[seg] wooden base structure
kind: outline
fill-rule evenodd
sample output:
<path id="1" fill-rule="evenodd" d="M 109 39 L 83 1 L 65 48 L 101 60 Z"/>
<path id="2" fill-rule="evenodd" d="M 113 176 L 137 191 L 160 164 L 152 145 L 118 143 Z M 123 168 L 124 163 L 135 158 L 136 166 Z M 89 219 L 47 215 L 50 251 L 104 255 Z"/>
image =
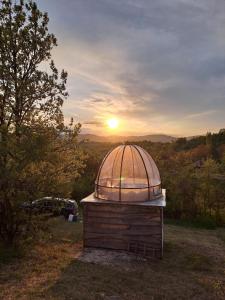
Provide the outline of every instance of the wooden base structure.
<path id="1" fill-rule="evenodd" d="M 165 189 L 163 199 L 162 199 L 140 203 L 125 203 L 109 201 L 104 201 L 96 199 L 93 194 L 82 200 L 83 207 L 84 233 L 84 247 L 106 248 L 109 249 L 123 250 L 135 253 L 141 256 L 162 258 L 163 252 L 163 208 L 165 205 Z"/>

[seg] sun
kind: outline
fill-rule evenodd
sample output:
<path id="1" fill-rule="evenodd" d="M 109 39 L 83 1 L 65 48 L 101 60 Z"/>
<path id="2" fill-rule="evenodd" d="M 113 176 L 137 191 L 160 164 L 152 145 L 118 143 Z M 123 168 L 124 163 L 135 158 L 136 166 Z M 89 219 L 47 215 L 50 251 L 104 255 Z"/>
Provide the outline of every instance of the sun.
<path id="1" fill-rule="evenodd" d="M 107 124 L 110 129 L 116 129 L 118 127 L 119 123 L 119 122 L 116 118 L 112 118 L 107 120 Z"/>

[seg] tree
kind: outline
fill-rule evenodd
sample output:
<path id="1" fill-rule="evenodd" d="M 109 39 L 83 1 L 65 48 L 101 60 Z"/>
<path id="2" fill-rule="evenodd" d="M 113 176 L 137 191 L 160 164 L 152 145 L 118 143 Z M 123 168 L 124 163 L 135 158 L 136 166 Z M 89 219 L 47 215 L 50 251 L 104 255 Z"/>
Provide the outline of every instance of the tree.
<path id="1" fill-rule="evenodd" d="M 92 149 L 88 149 L 88 145 L 86 143 L 82 146 L 85 148 L 85 168 L 83 174 L 78 178 L 74 181 L 73 186 L 72 195 L 76 200 L 80 202 L 83 198 L 87 196 L 94 191 L 94 183 L 96 179 L 98 169 L 104 156 L 103 154 L 102 156 L 100 151 L 93 151 L 93 147 L 90 148 Z"/>
<path id="2" fill-rule="evenodd" d="M 68 95 L 66 89 L 67 73 L 63 70 L 59 73 L 51 57 L 51 49 L 57 45 L 56 37 L 48 32 L 48 15 L 40 11 L 34 1 L 20 1 L 13 4 L 11 0 L 2 0 L 0 8 L 0 236 L 6 243 L 10 244 L 31 226 L 31 217 L 23 213 L 21 209 L 21 202 L 26 200 L 31 201 L 42 195 L 69 195 L 71 179 L 79 175 L 79 171 L 83 168 L 82 155 L 77 145 L 76 137 L 80 129 L 80 125 L 67 127 L 64 124 L 62 110 L 63 101 Z M 41 68 L 42 64 L 49 68 L 48 73 Z"/>
<path id="3" fill-rule="evenodd" d="M 49 65 L 51 73 L 50 75 L 38 68 L 42 62 L 47 63 L 51 57 L 51 50 L 57 43 L 55 36 L 48 32 L 48 18 L 47 13 L 42 13 L 37 7 L 36 3 L 32 1 L 26 2 L 22 1 L 18 4 L 12 4 L 11 0 L 2 0 L 0 12 L 0 115 L 0 123 L 2 135 L 9 130 L 15 130 L 19 135 L 19 130 L 22 125 L 28 125 L 32 122 L 38 121 L 39 117 L 52 125 L 61 125 L 63 118 L 61 108 L 64 99 L 67 95 L 65 86 L 67 78 L 67 74 L 63 69 L 60 75 L 52 59 Z"/>
<path id="4" fill-rule="evenodd" d="M 216 204 L 218 199 L 217 198 L 217 194 L 216 192 L 217 188 L 215 176 L 217 173 L 219 169 L 218 163 L 212 159 L 208 158 L 204 163 L 198 174 L 200 180 L 200 184 L 199 185 L 201 198 L 203 201 L 203 211 L 204 215 L 212 215 L 212 210 Z"/>

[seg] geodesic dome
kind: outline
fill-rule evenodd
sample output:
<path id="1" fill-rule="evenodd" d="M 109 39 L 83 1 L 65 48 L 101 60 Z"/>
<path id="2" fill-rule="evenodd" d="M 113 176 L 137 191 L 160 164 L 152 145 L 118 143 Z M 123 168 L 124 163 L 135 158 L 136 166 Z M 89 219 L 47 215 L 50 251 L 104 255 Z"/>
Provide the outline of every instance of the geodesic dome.
<path id="1" fill-rule="evenodd" d="M 157 199 L 162 195 L 160 174 L 154 161 L 150 155 L 141 147 L 134 145 L 122 145 L 117 147 L 108 153 L 103 160 L 99 170 L 95 184 L 95 197 L 104 200 L 127 202 L 142 202 Z"/>

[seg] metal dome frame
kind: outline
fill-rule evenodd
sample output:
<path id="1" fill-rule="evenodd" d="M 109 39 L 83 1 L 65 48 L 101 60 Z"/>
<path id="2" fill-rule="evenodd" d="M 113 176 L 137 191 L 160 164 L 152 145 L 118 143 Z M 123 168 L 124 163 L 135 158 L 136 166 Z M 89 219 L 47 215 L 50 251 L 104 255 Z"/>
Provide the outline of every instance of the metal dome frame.
<path id="1" fill-rule="evenodd" d="M 147 199 L 143 200 L 143 202 L 154 200 L 158 199 L 158 198 L 162 197 L 161 181 L 159 172 L 157 167 L 153 159 L 149 153 L 144 149 L 139 146 L 131 144 L 127 144 L 125 145 L 120 145 L 113 149 L 108 152 L 104 158 L 100 166 L 95 183 L 95 197 L 99 199 L 106 200 L 100 197 L 99 196 L 99 188 L 116 189 L 114 190 L 119 189 L 119 200 L 110 199 L 112 200 L 110 201 L 121 202 L 130 202 L 122 200 L 122 191 L 125 190 L 142 190 L 147 189 L 148 196 Z M 132 154 L 133 171 L 134 169 L 134 161 L 132 149 L 135 149 L 139 156 L 143 164 L 144 169 L 145 171 L 147 182 L 147 186 L 143 187 L 136 187 L 138 186 L 130 187 L 122 187 L 122 172 L 124 161 L 124 155 L 126 148 L 126 147 L 130 147 L 130 150 Z M 102 170 L 105 163 L 110 154 L 118 148 L 117 152 L 113 161 L 112 172 L 113 174 L 113 170 L 116 159 L 121 147 L 123 147 L 122 152 L 120 167 L 119 174 L 119 185 L 118 187 L 110 186 L 99 184 L 99 181 Z M 145 161 L 141 152 L 143 152 L 149 160 L 152 171 L 154 174 L 153 170 L 152 161 L 154 164 L 154 168 L 156 168 L 158 172 L 157 176 L 159 180 L 159 184 L 155 185 L 151 185 L 148 170 Z M 155 188 L 159 192 L 155 193 Z M 153 192 L 154 197 L 153 195 L 152 197 L 151 189 Z M 141 202 L 140 200 L 137 202 Z"/>

